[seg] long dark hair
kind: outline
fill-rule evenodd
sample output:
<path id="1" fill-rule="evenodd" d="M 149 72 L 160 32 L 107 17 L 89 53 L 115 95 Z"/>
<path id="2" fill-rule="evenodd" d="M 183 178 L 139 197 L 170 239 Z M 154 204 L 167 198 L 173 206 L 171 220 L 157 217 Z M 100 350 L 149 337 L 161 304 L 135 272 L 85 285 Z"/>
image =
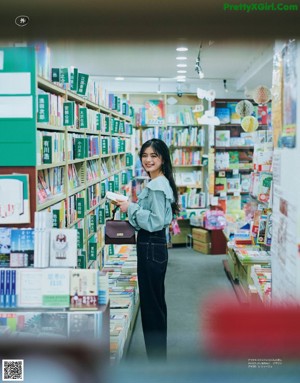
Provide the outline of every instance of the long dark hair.
<path id="1" fill-rule="evenodd" d="M 173 169 L 170 156 L 169 149 L 165 142 L 159 139 L 154 138 L 145 142 L 142 146 L 139 155 L 141 161 L 142 163 L 142 158 L 143 154 L 148 147 L 152 147 L 156 154 L 162 158 L 162 171 L 164 175 L 168 180 L 172 189 L 174 197 L 174 201 L 171 205 L 173 214 L 178 214 L 180 210 L 178 202 L 178 193 L 173 174 Z"/>

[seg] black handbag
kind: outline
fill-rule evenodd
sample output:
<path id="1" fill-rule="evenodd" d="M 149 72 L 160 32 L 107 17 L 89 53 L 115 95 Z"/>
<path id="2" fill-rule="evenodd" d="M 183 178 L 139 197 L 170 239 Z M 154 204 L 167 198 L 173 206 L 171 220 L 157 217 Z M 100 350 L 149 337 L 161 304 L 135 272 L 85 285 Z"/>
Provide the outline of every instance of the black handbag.
<path id="1" fill-rule="evenodd" d="M 113 211 L 112 219 L 106 221 L 105 230 L 105 244 L 136 244 L 135 230 L 133 226 L 128 221 L 124 220 L 114 220 L 115 213 L 118 207 L 116 207 Z"/>

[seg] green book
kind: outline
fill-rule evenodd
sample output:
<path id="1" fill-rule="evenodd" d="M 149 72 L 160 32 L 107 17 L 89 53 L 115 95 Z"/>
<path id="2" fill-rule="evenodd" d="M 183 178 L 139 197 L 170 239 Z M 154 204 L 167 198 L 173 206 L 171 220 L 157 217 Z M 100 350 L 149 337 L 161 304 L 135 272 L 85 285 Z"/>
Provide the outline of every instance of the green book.
<path id="1" fill-rule="evenodd" d="M 75 153 L 75 159 L 82 159 L 86 157 L 86 138 L 75 138 L 75 149 L 74 147 Z"/>
<path id="2" fill-rule="evenodd" d="M 100 208 L 98 212 L 98 223 L 101 225 L 105 224 L 105 210 L 104 208 Z"/>
<path id="3" fill-rule="evenodd" d="M 101 113 L 97 113 L 96 116 L 96 130 L 100 131 L 101 129 Z"/>
<path id="4" fill-rule="evenodd" d="M 97 229 L 97 222 L 96 215 L 91 215 L 90 218 L 90 233 L 96 233 Z"/>
<path id="5" fill-rule="evenodd" d="M 113 117 L 112 116 L 110 120 L 111 132 L 112 134 L 116 133 L 115 130 L 115 118 Z"/>
<path id="6" fill-rule="evenodd" d="M 134 116 L 134 109 L 131 105 L 129 108 L 129 114 L 130 118 L 133 118 Z"/>
<path id="7" fill-rule="evenodd" d="M 101 138 L 101 146 L 102 154 L 106 155 L 107 153 L 108 155 L 108 138 Z"/>
<path id="8" fill-rule="evenodd" d="M 119 133 L 119 127 L 120 121 L 118 119 L 114 119 L 114 133 Z"/>
<path id="9" fill-rule="evenodd" d="M 82 254 L 78 255 L 77 260 L 77 264 L 78 268 L 82 269 L 86 269 L 86 253 L 85 251 L 81 251 L 81 253 Z"/>
<path id="10" fill-rule="evenodd" d="M 97 243 L 92 243 L 92 242 L 88 244 L 88 260 L 91 261 L 96 261 L 97 259 Z"/>
<path id="11" fill-rule="evenodd" d="M 87 108 L 85 107 L 80 107 L 79 110 L 79 126 L 81 129 L 85 129 L 88 128 L 88 115 Z"/>
<path id="12" fill-rule="evenodd" d="M 89 78 L 89 75 L 87 74 L 82 73 L 78 73 L 78 87 L 77 94 L 85 96 L 86 94 L 87 87 Z"/>
<path id="13" fill-rule="evenodd" d="M 84 198 L 77 198 L 76 202 L 77 216 L 79 218 L 84 218 L 85 211 Z"/>
<path id="14" fill-rule="evenodd" d="M 60 75 L 59 79 L 60 78 L 59 82 L 62 84 L 68 84 L 69 82 L 69 73 L 68 68 L 60 68 Z"/>
<path id="15" fill-rule="evenodd" d="M 52 227 L 55 228 L 59 228 L 60 218 L 60 210 L 55 210 L 57 209 L 53 210 L 52 211 Z"/>
<path id="16" fill-rule="evenodd" d="M 121 177 L 121 183 L 122 185 L 126 185 L 128 182 L 128 177 L 127 172 L 122 172 Z"/>
<path id="17" fill-rule="evenodd" d="M 131 153 L 126 153 L 126 166 L 132 166 L 133 164 L 133 157 Z"/>
<path id="18" fill-rule="evenodd" d="M 81 228 L 77 228 L 77 249 L 83 249 L 83 229 Z"/>
<path id="19" fill-rule="evenodd" d="M 42 160 L 43 164 L 52 164 L 52 138 L 53 137 L 44 135 L 43 138 L 42 143 L 43 149 Z"/>
<path id="20" fill-rule="evenodd" d="M 131 135 L 132 135 L 133 131 L 133 125 L 132 124 L 128 124 L 128 134 Z"/>
<path id="21" fill-rule="evenodd" d="M 107 116 L 105 118 L 105 132 L 109 132 L 110 130 L 110 118 L 111 117 Z"/>
<path id="22" fill-rule="evenodd" d="M 38 112 L 37 121 L 41 123 L 48 123 L 50 122 L 49 107 L 49 94 L 41 94 L 39 95 L 38 96 Z"/>
<path id="23" fill-rule="evenodd" d="M 74 125 L 75 117 L 75 113 L 74 102 L 72 101 L 67 101 L 63 103 L 63 126 L 72 126 Z"/>
<path id="24" fill-rule="evenodd" d="M 108 255 L 114 255 L 114 244 L 113 246 L 112 244 L 108 246 Z"/>
<path id="25" fill-rule="evenodd" d="M 123 121 L 119 121 L 119 132 L 121 133 L 125 133 L 125 122 Z"/>
<path id="26" fill-rule="evenodd" d="M 52 68 L 51 71 L 51 80 L 52 82 L 56 82 L 59 83 L 60 81 L 60 68 Z"/>
<path id="27" fill-rule="evenodd" d="M 105 198 L 106 192 L 106 185 L 103 181 L 103 183 L 101 183 L 101 198 Z"/>
<path id="28" fill-rule="evenodd" d="M 119 188 L 120 184 L 120 179 L 118 174 L 115 174 L 114 177 L 114 190 L 115 192 L 119 191 L 120 187 Z"/>
<path id="29" fill-rule="evenodd" d="M 109 218 L 111 214 L 110 211 L 110 204 L 107 202 L 105 202 L 105 218 Z"/>
<path id="30" fill-rule="evenodd" d="M 115 192 L 115 186 L 114 181 L 109 181 L 108 184 L 108 191 L 113 192 Z"/>
<path id="31" fill-rule="evenodd" d="M 78 86 L 78 68 L 73 68 L 72 72 L 70 74 L 70 90 L 76 92 L 77 92 Z"/>

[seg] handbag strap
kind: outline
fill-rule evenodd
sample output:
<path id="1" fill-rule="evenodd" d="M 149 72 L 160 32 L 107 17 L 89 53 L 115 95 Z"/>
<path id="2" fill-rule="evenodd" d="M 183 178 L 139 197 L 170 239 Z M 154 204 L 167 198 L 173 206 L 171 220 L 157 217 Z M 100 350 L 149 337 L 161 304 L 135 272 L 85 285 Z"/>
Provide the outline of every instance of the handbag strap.
<path id="1" fill-rule="evenodd" d="M 119 207 L 120 206 L 116 206 L 112 211 L 112 220 L 114 220 L 115 216 L 115 214 L 117 210 Z"/>

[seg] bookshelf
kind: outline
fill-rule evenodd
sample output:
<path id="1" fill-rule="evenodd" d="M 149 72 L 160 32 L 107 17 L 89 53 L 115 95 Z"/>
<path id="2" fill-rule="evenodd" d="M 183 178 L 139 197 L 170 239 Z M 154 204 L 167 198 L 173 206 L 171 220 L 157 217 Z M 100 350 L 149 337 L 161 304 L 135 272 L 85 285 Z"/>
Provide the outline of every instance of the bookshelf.
<path id="1" fill-rule="evenodd" d="M 91 313 L 88 308 L 79 312 L 74 306 L 69 312 L 70 291 L 64 290 L 64 305 L 59 304 L 61 296 L 49 289 L 56 304 L 50 308 L 45 305 L 42 296 L 35 304 L 34 308 L 27 304 L 19 305 L 18 301 L 25 294 L 21 285 L 17 285 L 20 278 L 31 280 L 27 273 L 34 273 L 36 277 L 45 272 L 55 279 L 63 269 L 57 269 L 34 267 L 27 268 L 25 264 L 17 269 L 10 268 L 10 253 L 1 262 L 1 281 L 12 281 L 11 275 L 17 275 L 16 292 L 17 302 L 13 305 L 9 303 L 10 295 L 6 294 L 8 300 L 3 303 L 4 296 L 1 291 L 1 314 L 3 322 L 0 330 L 22 333 L 30 326 L 32 318 L 43 319 L 51 317 L 56 328 L 63 319 L 65 332 L 61 335 L 68 337 L 73 337 L 77 322 L 86 323 L 88 319 L 98 323 L 94 333 L 90 333 L 91 338 L 98 339 L 105 344 L 105 352 L 108 358 L 110 330 L 110 308 L 108 294 L 109 288 L 108 275 L 99 275 L 99 269 L 103 269 L 110 256 L 118 253 L 114 246 L 104 246 L 104 234 L 105 220 L 111 216 L 111 207 L 104 197 L 108 190 L 129 194 L 131 190 L 131 182 L 133 174 L 133 144 L 132 111 L 127 102 L 111 94 L 104 94 L 97 84 L 91 81 L 87 84 L 87 96 L 80 95 L 68 89 L 66 85 L 54 83 L 36 75 L 34 48 L 5 48 L 4 73 L 18 72 L 31 83 L 27 87 L 30 92 L 31 107 L 24 111 L 25 121 L 17 116 L 2 120 L 7 128 L 0 144 L 6 148 L 5 160 L 2 164 L 2 174 L 25 173 L 29 175 L 30 209 L 30 223 L 14 225 L 32 233 L 35 222 L 35 213 L 52 212 L 54 228 L 69 228 L 77 230 L 77 241 L 72 242 L 77 252 L 77 266 L 79 270 L 75 273 L 87 272 L 99 276 L 99 289 L 93 298 L 94 309 Z M 16 326 L 14 330 L 9 325 L 13 317 L 26 325 L 26 329 Z M 138 305 L 138 296 L 134 282 L 132 298 L 136 312 Z M 131 266 L 129 274 L 135 274 L 136 262 L 132 261 L 136 256 L 133 248 L 131 256 Z M 41 277 L 40 283 L 34 283 L 39 291 L 47 278 Z M 66 281 L 73 269 L 69 267 L 64 274 Z M 39 335 L 48 330 L 40 327 Z M 121 273 L 123 286 L 127 282 Z M 128 322 L 132 319 L 125 312 Z M 20 142 L 24 142 L 24 147 L 20 148 Z M 107 101 L 103 107 L 101 100 Z"/>
<path id="2" fill-rule="evenodd" d="M 152 138 L 161 138 L 169 147 L 174 170 L 175 180 L 178 187 L 179 195 L 179 201 L 182 207 L 181 215 L 179 220 L 179 225 L 181 229 L 181 234 L 171 237 L 171 242 L 175 244 L 186 244 L 186 237 L 190 232 L 189 218 L 190 214 L 196 214 L 202 209 L 206 207 L 206 186 L 204 181 L 207 171 L 202 159 L 205 157 L 207 144 L 207 135 L 206 128 L 198 124 L 197 120 L 208 106 L 195 95 L 191 94 L 185 94 L 180 97 L 176 94 L 129 94 L 128 98 L 135 109 L 136 113 L 135 125 L 136 131 L 136 155 L 142 143 Z M 139 177 L 145 175 L 138 160 L 137 159 L 136 173 Z M 136 183 L 143 183 L 145 179 L 137 178 Z M 141 185 L 137 185 L 138 190 L 142 189 Z"/>
<path id="3" fill-rule="evenodd" d="M 221 124 L 215 127 L 214 144 L 212 151 L 214 158 L 214 173 L 210 179 L 214 183 L 210 189 L 217 199 L 216 204 L 222 207 L 225 213 L 234 214 L 251 200 L 250 190 L 251 180 L 251 175 L 254 169 L 254 159 L 255 153 L 254 146 L 256 142 L 256 132 L 245 132 L 241 125 L 241 117 L 236 113 L 235 108 L 240 99 L 215 99 L 215 114 L 219 117 Z M 263 130 L 267 130 L 270 123 L 270 105 L 262 107 L 254 104 L 254 113 L 258 120 L 259 124 L 258 131 Z"/>

